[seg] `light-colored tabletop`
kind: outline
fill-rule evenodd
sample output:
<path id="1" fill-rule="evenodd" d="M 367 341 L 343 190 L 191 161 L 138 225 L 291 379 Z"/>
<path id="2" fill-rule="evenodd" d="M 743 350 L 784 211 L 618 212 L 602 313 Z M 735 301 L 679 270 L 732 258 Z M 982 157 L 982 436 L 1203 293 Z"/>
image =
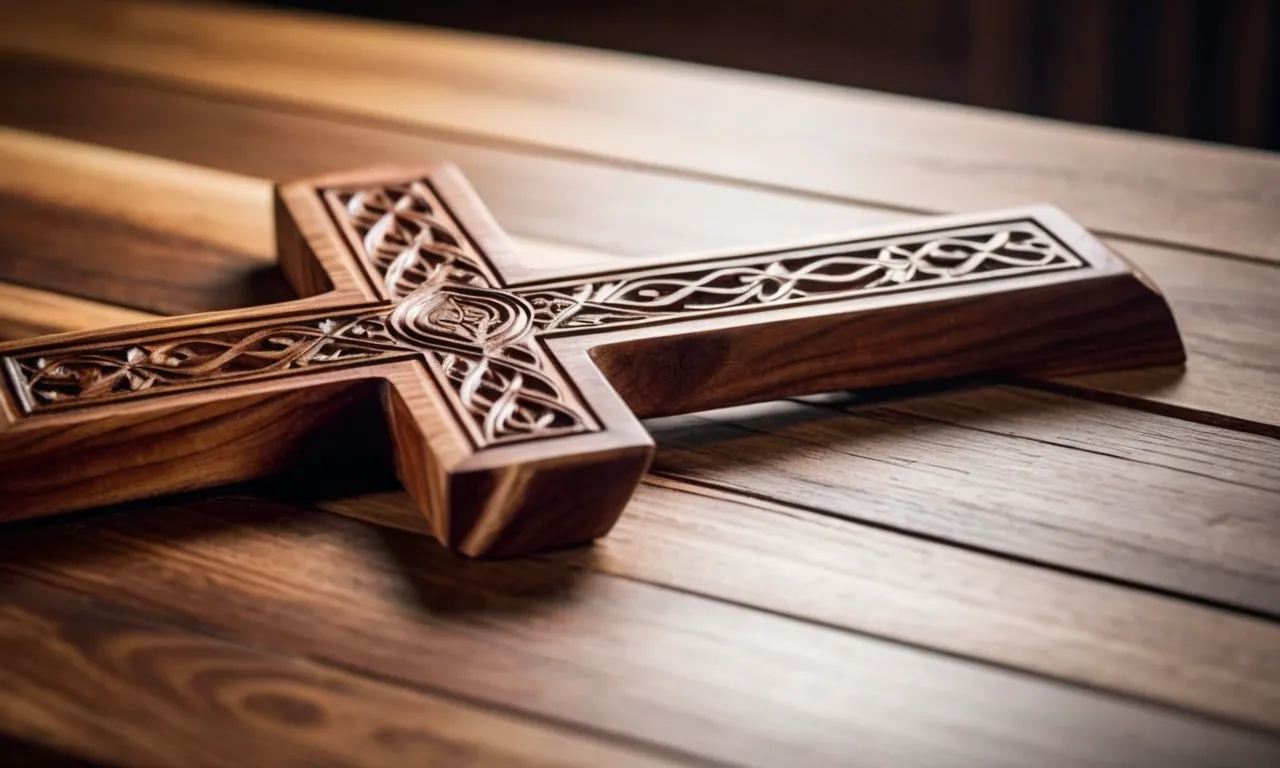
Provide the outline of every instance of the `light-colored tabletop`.
<path id="1" fill-rule="evenodd" d="M 801 82 L 528 42 L 233 7 L 37 0 L 0 6 L 0 336 L 14 338 L 284 300 L 290 295 L 274 264 L 271 182 L 374 164 L 451 160 L 463 168 L 532 265 L 619 262 L 780 240 L 933 214 L 1051 201 L 1141 267 L 1167 294 L 1188 347 L 1188 367 L 867 397 L 829 395 L 648 422 L 660 445 L 657 461 L 612 535 L 592 546 L 502 562 L 462 561 L 415 531 L 407 496 L 356 458 L 349 476 L 262 483 L 2 528 L 0 533 L 0 752 L 33 761 L 64 755 L 127 765 L 1160 765 L 1280 766 L 1280 156 L 1022 118 Z"/>

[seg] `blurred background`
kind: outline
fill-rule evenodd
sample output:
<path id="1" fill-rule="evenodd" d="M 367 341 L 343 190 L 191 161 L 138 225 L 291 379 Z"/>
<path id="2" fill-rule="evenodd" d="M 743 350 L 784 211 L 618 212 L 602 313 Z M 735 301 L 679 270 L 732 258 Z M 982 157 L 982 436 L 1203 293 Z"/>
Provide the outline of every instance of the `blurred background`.
<path id="1" fill-rule="evenodd" d="M 1084 122 L 1248 146 L 1280 149 L 1280 70 L 1280 0 L 591 0 L 258 0 L 262 3 L 519 36 L 660 56 Z"/>

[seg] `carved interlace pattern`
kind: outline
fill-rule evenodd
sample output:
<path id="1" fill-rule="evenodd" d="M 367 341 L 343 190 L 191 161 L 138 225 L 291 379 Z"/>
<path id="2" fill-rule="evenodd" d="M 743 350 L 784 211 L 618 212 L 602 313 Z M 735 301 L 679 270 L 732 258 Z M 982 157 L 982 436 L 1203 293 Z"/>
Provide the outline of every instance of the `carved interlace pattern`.
<path id="1" fill-rule="evenodd" d="M 437 292 L 416 294 L 394 309 L 288 322 L 277 320 L 270 325 L 134 339 L 122 344 L 69 347 L 6 360 L 29 413 L 87 404 L 111 398 L 142 396 L 331 367 L 374 363 L 423 354 L 457 403 L 472 419 L 475 439 L 482 446 L 539 436 L 583 431 L 591 426 L 575 401 L 566 398 L 563 384 L 537 341 L 528 332 L 532 309 L 502 291 L 487 291 L 489 301 L 476 301 L 477 293 L 455 294 L 459 288 L 445 287 Z M 493 311 L 506 300 L 523 312 L 520 324 Z M 522 323 L 527 332 L 517 335 L 512 331 Z"/>
<path id="2" fill-rule="evenodd" d="M 432 350 L 429 357 L 459 405 L 473 417 L 482 445 L 520 438 L 585 431 L 591 427 L 583 408 L 566 394 L 567 388 L 534 334 L 532 306 L 510 292 L 470 285 L 445 285 L 417 290 L 397 306 L 390 319 L 392 331 L 417 348 Z"/>
<path id="3" fill-rule="evenodd" d="M 499 287 L 491 269 L 462 232 L 430 185 L 423 180 L 403 184 L 325 193 L 361 241 L 362 256 L 381 280 L 390 299 L 400 302 L 389 319 L 394 332 L 413 347 L 427 351 L 433 367 L 459 407 L 472 417 L 478 443 L 485 445 L 532 437 L 585 431 L 592 426 L 584 408 L 571 397 L 541 345 L 533 337 L 532 306 Z"/>
<path id="4" fill-rule="evenodd" d="M 202 385 L 226 379 L 276 374 L 292 369 L 368 361 L 400 349 L 387 333 L 383 318 L 367 313 L 257 327 L 133 340 L 125 344 L 52 350 L 40 355 L 10 359 L 23 383 L 25 398 L 32 410 L 57 404 L 95 400 L 123 394 L 145 392 L 194 384 Z"/>
<path id="5" fill-rule="evenodd" d="M 424 359 L 479 448 L 531 438 L 596 430 L 598 426 L 549 356 L 538 336 L 662 322 L 708 314 L 741 313 L 788 304 L 827 301 L 1079 267 L 1084 263 L 1032 222 L 981 226 L 670 266 L 639 269 L 506 289 L 426 181 L 353 190 L 323 190 L 326 203 L 356 243 L 357 254 L 382 282 L 387 302 L 322 317 L 297 315 L 185 332 L 170 331 L 123 341 L 69 344 L 5 358 L 4 364 L 29 414 L 120 398 L 141 397 L 349 365 L 363 365 L 414 356 Z"/>
<path id="6" fill-rule="evenodd" d="M 392 300 L 402 299 L 424 284 L 455 284 L 494 287 L 483 259 L 477 255 L 425 180 L 402 184 L 374 187 L 351 191 L 329 190 L 324 194 L 341 210 L 363 246 L 362 256 L 382 278 L 385 290 Z"/>
<path id="7" fill-rule="evenodd" d="M 720 266 L 701 264 L 619 273 L 594 280 L 517 291 L 535 308 L 535 322 L 541 329 L 584 329 L 667 320 L 698 314 L 775 307 L 783 304 L 841 299 L 867 294 L 923 289 L 931 286 L 1079 267 L 1083 262 L 1032 223 L 1019 223 L 835 246 L 725 260 Z"/>

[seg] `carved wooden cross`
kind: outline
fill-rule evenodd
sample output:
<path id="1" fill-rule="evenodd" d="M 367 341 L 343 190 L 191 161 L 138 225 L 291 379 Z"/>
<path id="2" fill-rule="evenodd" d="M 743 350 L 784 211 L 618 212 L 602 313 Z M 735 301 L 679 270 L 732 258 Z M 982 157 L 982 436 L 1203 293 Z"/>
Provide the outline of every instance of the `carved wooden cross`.
<path id="1" fill-rule="evenodd" d="M 253 478 L 281 469 L 365 394 L 380 396 L 402 482 L 443 544 L 469 555 L 503 555 L 592 539 L 608 532 L 648 466 L 655 447 L 637 419 L 831 390 L 873 387 L 987 372 L 1054 375 L 1130 366 L 1181 363 L 1184 354 L 1171 314 L 1156 288 L 1062 213 L 1046 207 L 932 220 L 791 246 L 668 259 L 660 264 L 569 274 L 532 271 L 518 261 L 509 242 L 456 168 L 380 170 L 327 177 L 278 187 L 276 215 L 281 268 L 303 299 L 269 307 L 175 318 L 105 331 L 67 334 L 0 346 L 5 370 L 0 427 L 0 519 L 29 517 Z"/>

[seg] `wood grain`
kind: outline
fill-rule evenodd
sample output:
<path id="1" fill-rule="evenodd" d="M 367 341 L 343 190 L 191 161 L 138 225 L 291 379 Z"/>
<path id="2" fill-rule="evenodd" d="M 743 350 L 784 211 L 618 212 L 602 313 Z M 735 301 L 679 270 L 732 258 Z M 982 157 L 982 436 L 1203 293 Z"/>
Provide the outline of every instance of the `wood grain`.
<path id="1" fill-rule="evenodd" d="M 401 688 L 291 656 L 268 652 L 158 622 L 154 616 L 38 584 L 7 585 L 0 602 L 0 648 L 8 659 L 22 659 L 21 665 L 7 665 L 0 701 L 8 732 L 102 764 L 211 766 L 362 765 L 658 766 L 682 763 L 434 694 Z"/>
<path id="2" fill-rule="evenodd" d="M 81 509 L 238 482 L 286 472 L 330 472 L 349 467 L 354 474 L 368 473 L 377 462 L 389 462 L 380 403 L 381 390 L 376 381 L 326 376 L 295 389 L 243 386 L 213 397 L 173 397 L 160 406 L 106 408 L 99 413 L 77 412 L 24 421 L 8 414 L 0 438 L 0 480 L 7 494 L 0 520 L 6 521 Z"/>
<path id="3" fill-rule="evenodd" d="M 1159 284 L 1174 310 L 1191 361 L 1177 376 L 1162 370 L 1133 371 L 1125 375 L 1103 375 L 1064 380 L 1055 389 L 1124 404 L 1142 403 L 1143 407 L 1280 438 L 1280 356 L 1276 355 L 1275 333 L 1280 327 L 1280 270 L 1270 265 L 1207 258 L 1194 253 L 1128 242 L 1120 251 Z"/>
<path id="4" fill-rule="evenodd" d="M 1077 127 L 768 77 L 479 36 L 274 12 L 128 2 L 104 7 L 86 0 L 9 3 L 0 48 L 128 72 L 239 97 L 262 98 L 341 115 L 375 119 L 580 155 L 584 154 L 822 196 L 875 201 L 919 212 L 944 212 L 1052 200 L 1103 232 L 1276 260 L 1279 232 L 1272 213 L 1279 205 L 1280 161 L 1272 155 Z"/>
<path id="5" fill-rule="evenodd" d="M 213 168 L 258 179 L 288 180 L 364 166 L 449 161 L 461 165 L 497 218 L 518 240 L 530 239 L 595 252 L 597 259 L 612 253 L 625 256 L 664 255 L 791 239 L 904 219 L 903 214 L 872 208 L 835 204 L 721 184 L 686 180 L 598 163 L 549 157 L 386 126 L 336 121 L 270 104 L 230 102 L 197 92 L 157 88 L 135 78 L 19 57 L 2 56 L 0 122 L 24 129 L 133 153 L 141 159 L 160 157 L 184 163 L 195 174 L 185 186 L 202 189 L 201 168 Z M 245 233 L 269 226 L 269 212 L 256 209 L 261 222 Z M 219 205 L 243 205 L 245 197 L 219 199 Z M 241 247 L 252 252 L 253 235 L 246 234 Z M 250 211 L 228 217 L 237 222 Z"/>
<path id="6" fill-rule="evenodd" d="M 380 163 L 389 158 L 453 158 L 463 163 L 499 219 L 514 232 L 519 243 L 539 246 L 524 259 L 531 264 L 590 263 L 594 252 L 599 264 L 619 263 L 610 256 L 644 259 L 661 255 L 786 240 L 822 232 L 904 220 L 908 215 L 874 207 L 842 204 L 586 163 L 537 157 L 499 149 L 454 143 L 382 128 L 343 124 L 257 105 L 234 104 L 189 94 L 157 90 L 117 78 L 11 60 L 0 86 L 0 119 L 82 140 L 243 173 L 262 173 L 281 178 L 331 169 L 341 161 Z M 1268 352 L 1266 329 L 1280 326 L 1280 272 L 1264 265 L 1113 239 L 1106 244 L 1137 263 L 1166 292 L 1187 343 L 1190 362 L 1181 377 L 1168 371 L 1134 372 L 1086 380 L 1074 393 L 1115 397 L 1121 402 L 1280 436 L 1280 366 Z M 45 263 L 54 276 L 40 281 L 59 279 L 55 262 Z M 25 82 L 39 82 L 40 88 L 30 93 Z M 244 248 L 251 248 L 251 229 L 246 231 Z"/>
<path id="7" fill-rule="evenodd" d="M 884 529 L 850 524 L 823 514 L 714 487 L 650 476 L 641 486 L 613 533 L 589 552 L 543 556 L 607 573 L 913 645 L 1161 702 L 1273 730 L 1279 729 L 1280 671 L 1271 661 L 1280 630 L 1269 622 L 925 540 Z M 404 493 L 387 492 L 322 501 L 323 509 L 406 530 L 428 532 Z"/>
<path id="8" fill-rule="evenodd" d="M 0 544 L 0 568 L 12 578 L 37 578 L 85 595 L 103 597 L 266 648 L 284 649 L 364 675 L 387 676 L 407 685 L 483 700 L 520 713 L 674 749 L 694 757 L 754 765 L 844 765 L 852 753 L 869 763 L 902 765 L 1153 764 L 1177 766 L 1266 764 L 1280 754 L 1279 740 L 1057 684 L 735 606 L 594 573 L 556 562 L 461 563 L 419 536 L 374 528 L 344 518 L 230 496 L 222 500 L 126 511 L 63 525 L 34 525 L 11 531 Z"/>
<path id="9" fill-rule="evenodd" d="M 258 179 L 153 157 L 60 139 L 0 126 L 0 164 L 5 170 L 3 186 L 6 194 L 62 209 L 70 208 L 144 230 L 197 240 L 203 244 L 259 259 L 265 264 L 274 264 L 277 256 L 269 211 L 272 193 L 271 184 Z"/>
<path id="10" fill-rule="evenodd" d="M 953 423 L 889 406 L 848 412 L 808 403 L 775 403 L 647 424 L 662 448 L 654 465 L 657 472 L 951 542 L 1280 616 L 1280 574 L 1274 554 L 1280 546 L 1280 479 L 1264 468 L 1280 463 L 1277 441 L 1111 407 L 1015 391 L 981 390 L 921 403 L 919 413 L 965 414 Z"/>
<path id="11" fill-rule="evenodd" d="M 5 242 L 5 258 L 0 259 L 0 279 L 73 296 L 98 298 L 125 307 L 161 314 L 232 309 L 289 300 L 294 295 L 272 264 L 242 252 L 233 252 L 195 240 L 181 238 L 79 210 L 34 202 L 23 197 L 0 192 L 0 236 Z"/>
<path id="12" fill-rule="evenodd" d="M 154 315 L 96 301 L 79 299 L 62 294 L 0 282 L 0 341 L 18 339 L 69 331 L 113 327 L 153 319 Z"/>

